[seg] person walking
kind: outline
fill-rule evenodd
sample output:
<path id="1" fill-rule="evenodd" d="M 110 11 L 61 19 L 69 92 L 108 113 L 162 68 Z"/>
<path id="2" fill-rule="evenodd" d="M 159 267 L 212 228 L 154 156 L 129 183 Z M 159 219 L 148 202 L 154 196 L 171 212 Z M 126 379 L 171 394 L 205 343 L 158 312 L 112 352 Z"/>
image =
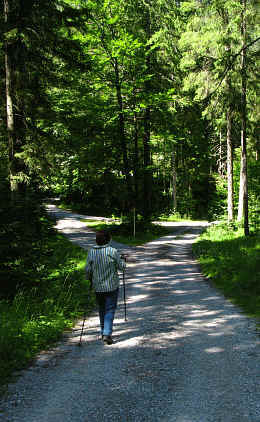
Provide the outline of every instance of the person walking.
<path id="1" fill-rule="evenodd" d="M 113 330 L 113 322 L 117 304 L 120 279 L 119 279 L 118 270 L 125 271 L 126 264 L 125 259 L 121 258 L 116 248 L 111 247 L 109 243 L 111 239 L 110 233 L 107 231 L 98 231 L 96 234 L 96 245 L 89 251 L 86 262 L 86 277 L 90 280 L 91 286 L 95 291 L 96 298 L 99 310 L 100 326 L 102 339 L 105 344 L 109 345 L 113 344 L 112 334 Z"/>

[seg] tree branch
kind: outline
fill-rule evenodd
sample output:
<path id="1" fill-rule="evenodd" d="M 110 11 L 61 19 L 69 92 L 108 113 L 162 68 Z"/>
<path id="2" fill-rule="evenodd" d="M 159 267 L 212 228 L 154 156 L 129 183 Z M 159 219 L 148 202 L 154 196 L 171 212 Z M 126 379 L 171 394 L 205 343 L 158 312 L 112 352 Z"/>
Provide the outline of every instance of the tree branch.
<path id="1" fill-rule="evenodd" d="M 227 74 L 232 67 L 236 59 L 242 52 L 250 47 L 258 41 L 260 40 L 260 37 L 257 38 L 245 46 L 242 47 L 239 51 L 239 52 L 233 55 L 232 54 L 232 58 L 229 64 L 224 71 L 221 76 L 221 79 L 216 88 L 206 97 L 201 101 L 205 102 L 203 101 L 208 101 L 212 96 L 218 89 L 224 80 Z"/>

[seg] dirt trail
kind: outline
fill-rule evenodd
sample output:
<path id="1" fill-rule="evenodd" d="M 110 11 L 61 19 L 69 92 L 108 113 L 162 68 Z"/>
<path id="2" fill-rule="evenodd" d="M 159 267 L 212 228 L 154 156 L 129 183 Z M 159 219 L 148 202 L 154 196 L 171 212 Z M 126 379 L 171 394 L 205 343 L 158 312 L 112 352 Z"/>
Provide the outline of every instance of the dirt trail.
<path id="1" fill-rule="evenodd" d="M 1 406 L 0 414 L 2 422 L 111 422 L 167 421 L 174 422 L 260 422 L 259 355 L 259 340 L 254 322 L 245 316 L 204 280 L 196 263 L 191 256 L 191 244 L 206 223 L 196 223 L 179 227 L 179 235 L 170 235 L 136 248 L 117 245 L 120 250 L 131 252 L 132 259 L 127 268 L 127 307 L 128 321 L 124 323 L 124 309 L 121 302 L 116 315 L 114 330 L 115 345 L 104 347 L 98 336 L 98 319 L 96 314 L 89 318 L 83 338 L 83 347 L 78 347 L 81 322 L 53 351 L 41 354 L 33 367 L 25 371 L 16 384 L 10 386 L 11 397 Z M 82 226 L 77 216 L 52 209 L 52 213 L 59 217 L 58 227 L 72 240 L 87 249 L 94 243 L 93 233 Z"/>

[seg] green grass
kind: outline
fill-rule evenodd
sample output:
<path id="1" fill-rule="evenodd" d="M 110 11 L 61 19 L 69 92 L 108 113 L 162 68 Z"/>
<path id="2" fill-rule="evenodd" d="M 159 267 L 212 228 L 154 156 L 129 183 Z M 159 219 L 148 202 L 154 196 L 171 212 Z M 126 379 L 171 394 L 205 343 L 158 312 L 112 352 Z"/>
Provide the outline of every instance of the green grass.
<path id="1" fill-rule="evenodd" d="M 122 223 L 121 225 L 119 222 L 113 223 L 104 222 L 89 220 L 80 220 L 86 223 L 86 225 L 94 230 L 102 230 L 106 229 L 110 232 L 113 239 L 117 242 L 125 244 L 132 246 L 137 246 L 149 242 L 162 236 L 165 236 L 173 232 L 173 228 L 164 227 L 158 224 L 148 223 L 150 224 L 143 224 L 139 221 L 136 227 L 136 233 L 134 238 L 133 231 L 133 225 Z"/>
<path id="2" fill-rule="evenodd" d="M 38 274 L 35 273 L 34 286 L 17 293 L 13 301 L 1 300 L 0 305 L 1 324 L 0 329 L 0 390 L 4 391 L 4 386 L 14 371 L 24 368 L 30 364 L 37 353 L 60 339 L 65 328 L 71 328 L 76 320 L 86 309 L 91 310 L 94 305 L 94 295 L 90 293 L 89 282 L 85 280 L 84 269 L 86 257 L 86 252 L 55 232 L 51 232 L 45 240 L 42 257 L 38 264 Z"/>
<path id="3" fill-rule="evenodd" d="M 158 221 L 165 221 L 170 222 L 193 221 L 189 216 L 182 216 L 178 213 L 173 213 L 175 214 L 166 215 L 168 214 L 162 214 L 158 219 Z"/>
<path id="4" fill-rule="evenodd" d="M 200 262 L 203 274 L 211 280 L 224 294 L 228 298 L 234 303 L 238 305 L 250 316 L 260 319 L 260 235 L 256 233 L 248 237 L 244 237 L 242 229 L 233 230 L 225 224 L 212 226 L 205 232 L 200 237 L 193 247 L 193 252 Z"/>

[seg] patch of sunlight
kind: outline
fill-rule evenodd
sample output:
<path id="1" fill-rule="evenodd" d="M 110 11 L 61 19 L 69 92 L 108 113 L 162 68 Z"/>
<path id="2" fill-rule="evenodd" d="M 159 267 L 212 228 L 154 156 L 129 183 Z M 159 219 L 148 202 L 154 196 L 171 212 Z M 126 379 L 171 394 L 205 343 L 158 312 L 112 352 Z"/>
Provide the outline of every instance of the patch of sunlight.
<path id="1" fill-rule="evenodd" d="M 191 293 L 186 290 L 174 290 L 173 293 L 176 294 L 182 295 L 184 294 Z"/>
<path id="2" fill-rule="evenodd" d="M 215 300 L 219 300 L 222 298 L 219 296 L 213 296 L 206 298 L 202 299 L 202 301 L 208 301 Z"/>
<path id="3" fill-rule="evenodd" d="M 111 346 L 114 347 L 121 348 L 125 348 L 134 347 L 138 345 L 143 338 L 143 336 L 139 336 L 135 337 L 132 337 L 125 340 L 121 339 L 120 342 L 117 343 L 117 342 L 113 345 Z"/>
<path id="4" fill-rule="evenodd" d="M 81 222 L 76 219 L 75 219 L 69 218 L 71 219 L 64 219 L 59 221 L 55 226 L 58 230 L 67 229 L 71 229 L 71 228 L 75 229 L 78 228 L 82 228 L 85 226 L 84 223 Z"/>
<path id="5" fill-rule="evenodd" d="M 192 281 L 196 280 L 196 279 L 198 275 L 197 276 L 195 275 L 192 277 L 187 277 L 186 280 L 188 281 Z"/>
<path id="6" fill-rule="evenodd" d="M 128 303 L 132 303 L 137 302 L 143 300 L 148 297 L 147 293 L 146 295 L 141 295 L 139 294 L 135 296 L 131 296 L 128 300 Z"/>
<path id="7" fill-rule="evenodd" d="M 78 263 L 76 266 L 77 269 L 81 270 L 85 268 L 86 264 L 85 259 L 83 259 L 82 262 Z"/>
<path id="8" fill-rule="evenodd" d="M 208 336 L 215 337 L 217 337 L 225 335 L 226 334 L 222 331 L 223 332 L 219 332 L 215 333 L 217 332 L 212 333 L 208 333 Z"/>
<path id="9" fill-rule="evenodd" d="M 188 321 L 183 322 L 183 326 L 192 327 L 197 327 L 197 326 L 201 327 L 203 325 L 204 321 L 200 319 L 196 319 L 198 320 Z"/>
<path id="10" fill-rule="evenodd" d="M 207 328 L 215 328 L 220 325 L 224 323 L 226 321 L 224 321 L 220 319 L 210 322 L 206 323 L 204 323 L 204 327 Z"/>
<path id="11" fill-rule="evenodd" d="M 224 349 L 219 347 L 212 347 L 204 350 L 206 351 L 204 352 L 211 353 L 219 353 L 224 352 Z"/>
<path id="12" fill-rule="evenodd" d="M 219 311 L 215 311 L 201 310 L 194 310 L 190 312 L 191 317 L 192 315 L 199 316 L 208 316 L 215 315 L 219 314 Z"/>

